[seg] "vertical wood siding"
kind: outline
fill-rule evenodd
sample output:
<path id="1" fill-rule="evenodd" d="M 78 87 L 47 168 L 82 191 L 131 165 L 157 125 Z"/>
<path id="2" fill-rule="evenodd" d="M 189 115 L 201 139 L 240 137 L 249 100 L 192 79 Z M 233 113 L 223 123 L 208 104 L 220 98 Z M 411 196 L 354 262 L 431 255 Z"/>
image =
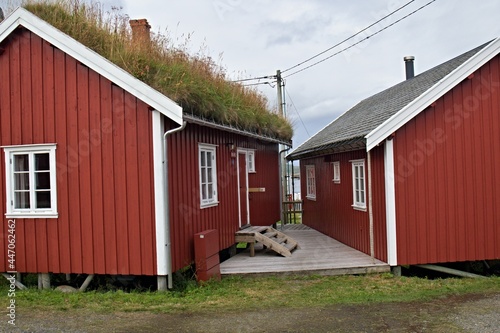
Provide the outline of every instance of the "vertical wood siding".
<path id="1" fill-rule="evenodd" d="M 239 229 L 237 171 L 236 154 L 233 158 L 227 143 L 233 143 L 238 148 L 255 149 L 256 174 L 249 174 L 249 187 L 266 187 L 266 193 L 252 193 L 250 201 L 250 219 L 252 224 L 259 225 L 270 225 L 279 220 L 280 205 L 279 201 L 278 148 L 276 144 L 266 144 L 253 139 L 189 123 L 184 130 L 169 136 L 168 142 L 169 156 L 169 176 L 171 231 L 172 249 L 173 253 L 172 262 L 174 271 L 182 268 L 192 263 L 194 259 L 194 244 L 193 235 L 209 229 L 217 229 L 219 234 L 219 251 L 234 245 L 234 234 Z M 200 208 L 200 197 L 198 147 L 198 143 L 216 145 L 216 150 L 218 197 L 219 202 L 217 206 L 205 208 Z"/>
<path id="2" fill-rule="evenodd" d="M 500 178 L 497 173 L 500 162 L 500 58 L 497 56 L 397 131 L 395 140 L 396 198 L 398 264 L 413 264 L 470 261 L 500 258 Z"/>
<path id="3" fill-rule="evenodd" d="M 369 217 L 368 212 L 353 209 L 353 200 L 352 165 L 350 160 L 365 159 L 365 168 L 367 155 L 364 150 L 349 152 L 301 160 L 300 164 L 301 172 L 301 191 L 303 199 L 303 223 L 345 244 L 365 253 L 370 254 L 369 231 Z M 305 169 L 307 165 L 315 165 L 316 187 L 316 200 L 307 199 Z M 340 161 L 340 183 L 333 183 L 333 161 Z"/>
<path id="4" fill-rule="evenodd" d="M 371 164 L 372 184 L 373 218 L 374 240 L 374 257 L 382 261 L 387 262 L 387 239 L 386 216 L 385 184 L 384 152 L 385 146 L 381 145 L 371 150 Z"/>
<path id="5" fill-rule="evenodd" d="M 18 29 L 2 46 L 6 50 L 0 57 L 0 141 L 1 146 L 56 143 L 58 207 L 59 218 L 55 219 L 16 219 L 16 267 L 19 272 L 38 272 L 152 275 L 156 273 L 152 156 L 151 117 L 148 106 L 99 75 L 26 30 Z M 4 155 L 2 151 L 0 167 L 0 206 L 2 214 L 6 212 Z M 0 238 L 0 271 L 6 271 L 6 220 L 3 216 L 2 231 L 4 236 Z"/>

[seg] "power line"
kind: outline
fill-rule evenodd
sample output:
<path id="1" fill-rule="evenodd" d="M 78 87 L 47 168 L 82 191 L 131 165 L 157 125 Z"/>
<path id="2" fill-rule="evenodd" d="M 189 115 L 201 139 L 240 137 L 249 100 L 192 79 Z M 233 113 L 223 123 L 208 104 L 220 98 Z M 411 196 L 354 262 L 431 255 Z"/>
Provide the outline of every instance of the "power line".
<path id="1" fill-rule="evenodd" d="M 398 12 L 412 3 L 417 0 L 411 0 L 409 2 L 373 23 L 351 36 L 347 38 L 327 49 L 303 61 L 302 62 L 282 71 L 282 73 L 284 73 L 291 70 L 303 65 L 308 62 L 324 54 L 342 44 L 352 39 L 358 35 L 369 29 L 382 21 Z"/>
<path id="2" fill-rule="evenodd" d="M 301 117 L 300 113 L 299 113 L 297 108 L 290 95 L 287 89 L 285 87 L 285 91 L 292 104 L 292 105 L 296 112 L 299 118 L 299 119 L 303 126 L 306 132 L 310 139 L 311 136 L 307 129 L 303 120 Z"/>
<path id="3" fill-rule="evenodd" d="M 428 6 L 438 0 L 433 0 L 431 1 L 399 19 L 385 27 L 368 36 L 353 44 L 327 57 L 312 64 L 294 72 L 284 77 L 287 78 L 291 76 L 306 70 L 330 59 L 333 57 L 342 53 L 367 40 L 372 37 L 384 31 L 405 19 L 412 15 Z"/>
<path id="4" fill-rule="evenodd" d="M 235 83 L 242 82 L 258 80 L 267 79 L 272 79 L 277 77 L 273 75 L 274 76 L 263 76 L 259 77 L 251 78 L 236 80 L 230 81 Z"/>
<path id="5" fill-rule="evenodd" d="M 250 86 L 265 85 L 265 84 L 269 85 L 273 88 L 275 87 L 272 85 L 278 81 L 267 81 L 265 82 L 261 82 L 250 84 L 244 84 L 242 85 L 246 87 Z"/>

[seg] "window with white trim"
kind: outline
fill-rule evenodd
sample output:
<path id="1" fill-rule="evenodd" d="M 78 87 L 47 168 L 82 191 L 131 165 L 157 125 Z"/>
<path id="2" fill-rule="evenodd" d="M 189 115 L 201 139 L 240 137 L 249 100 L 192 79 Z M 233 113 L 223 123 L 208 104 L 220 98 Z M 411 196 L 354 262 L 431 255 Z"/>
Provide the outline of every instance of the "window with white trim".
<path id="1" fill-rule="evenodd" d="M 56 148 L 55 144 L 42 144 L 40 145 L 12 146 L 4 147 L 6 171 L 6 179 L 7 217 L 24 218 L 57 218 L 56 164 L 56 158 L 55 154 Z"/>
<path id="2" fill-rule="evenodd" d="M 333 179 L 334 183 L 340 183 L 340 162 L 338 161 L 336 161 L 332 163 L 333 165 Z"/>
<path id="3" fill-rule="evenodd" d="M 255 167 L 255 152 L 253 151 L 247 151 L 247 162 L 248 172 L 250 173 L 254 173 L 256 172 Z"/>
<path id="4" fill-rule="evenodd" d="M 353 207 L 362 210 L 366 210 L 366 203 L 365 170 L 365 160 L 357 160 L 355 161 L 351 161 L 352 165 L 353 189 Z"/>
<path id="5" fill-rule="evenodd" d="M 216 146 L 205 145 L 199 144 L 199 162 L 200 184 L 200 207 L 206 207 L 213 206 L 218 204 L 217 195 L 217 183 L 216 160 Z"/>
<path id="6" fill-rule="evenodd" d="M 311 199 L 316 199 L 316 192 L 315 171 L 315 166 L 313 165 L 306 165 L 306 185 L 307 189 L 306 198 Z"/>

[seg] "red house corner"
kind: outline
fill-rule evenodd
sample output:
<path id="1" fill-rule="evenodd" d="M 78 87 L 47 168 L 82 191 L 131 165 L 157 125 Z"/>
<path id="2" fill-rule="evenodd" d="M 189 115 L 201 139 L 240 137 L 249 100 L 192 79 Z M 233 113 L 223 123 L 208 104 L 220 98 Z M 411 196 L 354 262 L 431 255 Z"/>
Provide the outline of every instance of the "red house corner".
<path id="1" fill-rule="evenodd" d="M 500 60 L 500 39 L 496 39 L 413 77 L 410 70 L 407 80 L 361 101 L 288 155 L 288 160 L 300 160 L 303 197 L 303 223 L 308 225 L 346 244 L 393 266 L 490 260 L 500 259 L 500 183 L 495 171 L 500 162 Z M 406 57 L 407 66 L 412 66 L 413 57 Z"/>

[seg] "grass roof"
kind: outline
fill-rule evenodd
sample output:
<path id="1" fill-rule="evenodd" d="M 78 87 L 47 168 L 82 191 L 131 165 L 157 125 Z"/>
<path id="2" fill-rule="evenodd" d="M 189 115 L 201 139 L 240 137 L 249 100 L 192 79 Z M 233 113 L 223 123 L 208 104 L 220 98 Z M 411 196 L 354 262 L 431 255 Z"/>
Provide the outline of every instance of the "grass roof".
<path id="1" fill-rule="evenodd" d="M 189 54 L 185 47 L 175 47 L 167 34 L 151 33 L 151 44 L 132 43 L 132 30 L 129 25 L 129 17 L 117 9 L 106 12 L 99 3 L 84 3 L 77 0 L 43 1 L 29 1 L 23 4 L 24 8 L 114 63 L 134 76 L 167 96 L 183 107 L 184 112 L 206 120 L 289 142 L 293 134 L 292 126 L 287 120 L 269 108 L 267 98 L 254 88 L 250 88 L 227 80 L 225 70 L 210 57 L 202 54 Z"/>

